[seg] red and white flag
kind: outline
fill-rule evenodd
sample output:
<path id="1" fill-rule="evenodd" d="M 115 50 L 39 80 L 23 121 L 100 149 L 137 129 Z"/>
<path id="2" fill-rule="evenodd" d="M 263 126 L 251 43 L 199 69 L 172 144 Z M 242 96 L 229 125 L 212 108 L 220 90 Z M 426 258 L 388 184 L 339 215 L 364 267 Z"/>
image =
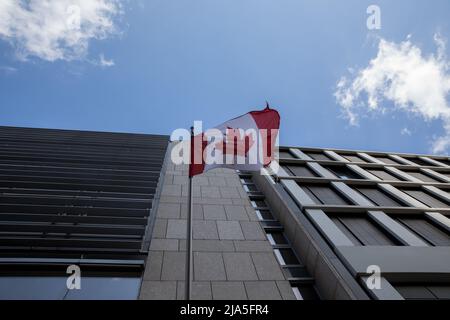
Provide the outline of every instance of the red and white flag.
<path id="1" fill-rule="evenodd" d="M 215 168 L 228 168 L 245 171 L 259 171 L 263 168 L 269 166 L 274 159 L 275 161 L 275 155 L 278 151 L 278 135 L 280 124 L 280 117 L 278 112 L 267 105 L 266 109 L 259 111 L 253 111 L 241 116 L 228 121 L 212 129 L 206 131 L 191 138 L 191 153 L 189 171 L 189 176 L 191 177 Z"/>

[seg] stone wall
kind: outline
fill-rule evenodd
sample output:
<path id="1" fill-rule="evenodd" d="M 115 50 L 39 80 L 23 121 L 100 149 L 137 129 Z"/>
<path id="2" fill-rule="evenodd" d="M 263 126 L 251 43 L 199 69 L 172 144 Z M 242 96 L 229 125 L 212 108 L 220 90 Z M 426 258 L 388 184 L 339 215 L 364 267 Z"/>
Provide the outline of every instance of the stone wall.
<path id="1" fill-rule="evenodd" d="M 291 287 L 285 278 L 245 191 L 236 172 L 228 169 L 216 169 L 194 178 L 194 206 L 193 241 L 194 275 L 192 293 L 194 299 L 244 300 L 249 299 L 295 299 Z M 170 164 L 167 168 L 151 240 L 150 250 L 139 299 L 184 299 L 187 198 L 188 190 L 188 167 L 184 165 L 176 166 Z"/>

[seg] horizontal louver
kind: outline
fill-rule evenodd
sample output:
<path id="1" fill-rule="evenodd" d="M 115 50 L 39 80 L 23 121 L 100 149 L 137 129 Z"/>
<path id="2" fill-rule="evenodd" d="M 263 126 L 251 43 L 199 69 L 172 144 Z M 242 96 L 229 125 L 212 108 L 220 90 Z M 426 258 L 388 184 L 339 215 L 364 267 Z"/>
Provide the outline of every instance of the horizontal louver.
<path id="1" fill-rule="evenodd" d="M 88 254 L 92 258 L 110 257 L 135 256 L 143 253 L 143 244 L 168 142 L 168 137 L 152 135 L 92 132 L 4 127 L 0 127 L 0 257 L 29 257 L 38 256 L 55 258 L 68 255 L 81 256 Z"/>

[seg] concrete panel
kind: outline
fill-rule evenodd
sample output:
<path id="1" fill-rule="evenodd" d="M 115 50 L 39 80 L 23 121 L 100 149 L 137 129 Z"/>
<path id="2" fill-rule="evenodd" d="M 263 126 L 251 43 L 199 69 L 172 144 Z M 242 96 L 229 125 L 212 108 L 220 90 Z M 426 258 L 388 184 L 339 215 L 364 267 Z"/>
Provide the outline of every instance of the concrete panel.
<path id="1" fill-rule="evenodd" d="M 324 150 L 324 154 L 325 154 L 331 158 L 337 161 L 346 162 L 350 162 L 349 160 L 341 156 L 335 152 L 330 150 Z"/>
<path id="2" fill-rule="evenodd" d="M 304 153 L 300 150 L 296 148 L 290 148 L 290 152 L 296 157 L 299 159 L 304 160 L 313 160 L 313 159 Z"/>
<path id="3" fill-rule="evenodd" d="M 353 243 L 346 236 L 334 223 L 323 211 L 319 210 L 311 210 L 307 209 L 309 210 L 305 210 L 307 215 L 308 215 L 318 229 L 322 232 L 323 236 L 329 240 L 334 246 L 353 246 Z"/>
<path id="4" fill-rule="evenodd" d="M 337 247 L 337 252 L 351 269 L 355 276 L 367 276 L 367 267 L 371 265 L 379 265 L 382 275 L 391 281 L 400 277 L 406 277 L 412 281 L 450 281 L 450 247 L 423 247 L 401 246 L 378 246 L 356 247 Z"/>
<path id="5" fill-rule="evenodd" d="M 380 160 L 377 159 L 373 157 L 366 153 L 362 152 L 358 152 L 357 155 L 363 159 L 369 162 L 370 163 L 374 163 L 381 164 L 385 165 L 385 163 Z"/>

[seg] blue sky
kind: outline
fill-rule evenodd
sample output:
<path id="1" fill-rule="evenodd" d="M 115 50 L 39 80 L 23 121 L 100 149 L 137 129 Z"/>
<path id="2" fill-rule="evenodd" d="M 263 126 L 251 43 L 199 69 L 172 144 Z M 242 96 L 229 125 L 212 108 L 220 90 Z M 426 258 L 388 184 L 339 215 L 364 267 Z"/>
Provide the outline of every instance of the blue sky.
<path id="1" fill-rule="evenodd" d="M 393 107 L 386 113 L 368 113 L 361 116 L 357 126 L 353 126 L 342 115 L 342 109 L 334 96 L 337 82 L 344 76 L 349 77 L 348 68 L 363 69 L 377 56 L 379 38 L 398 44 L 409 37 L 412 44 L 423 50 L 424 57 L 437 53 L 433 37 L 438 32 L 443 39 L 450 39 L 450 4 L 449 0 L 421 1 L 373 1 L 351 0 L 342 1 L 258 0 L 159 0 L 137 1 L 122 1 L 123 14 L 113 19 L 119 33 L 103 39 L 89 39 L 85 57 L 68 61 L 61 59 L 49 60 L 30 54 L 25 61 L 17 55 L 20 42 L 0 32 L 0 125 L 146 133 L 169 134 L 176 128 L 189 127 L 194 120 L 202 120 L 209 127 L 264 105 L 266 99 L 280 111 L 282 124 L 280 141 L 286 145 L 429 153 L 433 139 L 446 134 L 441 117 L 427 122 L 419 115 Z M 366 26 L 366 9 L 372 3 L 381 8 L 381 30 L 368 30 Z M 99 65 L 97 61 L 101 54 L 115 64 L 109 67 Z M 379 103 L 388 109 L 394 102 L 387 99 Z"/>

